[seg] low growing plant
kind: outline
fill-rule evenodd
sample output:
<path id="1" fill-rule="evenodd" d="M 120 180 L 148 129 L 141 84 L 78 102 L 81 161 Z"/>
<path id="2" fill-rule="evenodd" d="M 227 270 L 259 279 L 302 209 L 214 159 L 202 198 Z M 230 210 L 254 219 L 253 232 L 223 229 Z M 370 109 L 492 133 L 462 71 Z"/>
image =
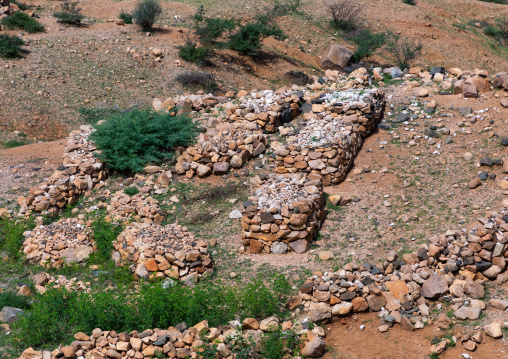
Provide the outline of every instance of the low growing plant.
<path id="1" fill-rule="evenodd" d="M 133 186 L 125 189 L 124 192 L 125 193 L 130 196 L 133 196 L 139 193 L 139 189 L 135 186 Z"/>
<path id="2" fill-rule="evenodd" d="M 111 257 L 112 252 L 114 248 L 113 243 L 122 230 L 122 226 L 111 224 L 113 223 L 108 222 L 103 218 L 98 218 L 93 222 L 91 227 L 92 229 L 94 241 L 97 248 L 97 252 L 93 254 L 97 262 L 103 262 L 109 260 Z"/>
<path id="3" fill-rule="evenodd" d="M 18 296 L 16 293 L 12 292 L 0 292 L 0 308 L 7 306 L 13 307 L 21 309 L 26 309 L 30 308 L 30 301 L 31 301 L 30 297 L 24 296 Z"/>
<path id="4" fill-rule="evenodd" d="M 54 16 L 58 18 L 58 22 L 74 25 L 79 25 L 84 18 L 84 14 L 81 14 L 81 9 L 77 7 L 78 3 L 76 2 L 72 2 L 65 0 L 61 5 L 61 11 L 54 14 Z"/>
<path id="5" fill-rule="evenodd" d="M 207 59 L 210 52 L 208 48 L 199 47 L 195 44 L 191 43 L 188 43 L 179 47 L 178 46 L 179 53 L 179 57 L 186 61 L 194 63 L 199 66 L 203 66 L 207 63 Z"/>
<path id="6" fill-rule="evenodd" d="M 39 23 L 36 19 L 23 12 L 15 12 L 15 13 L 7 17 L 2 20 L 2 25 L 9 29 L 21 29 L 26 31 L 29 33 L 33 33 L 44 32 L 46 31 L 43 25 Z"/>
<path id="7" fill-rule="evenodd" d="M 120 15 L 119 14 L 119 19 L 123 20 L 125 24 L 133 24 L 133 15 L 130 14 L 123 11 L 123 9 L 122 8 Z"/>
<path id="8" fill-rule="evenodd" d="M 247 24 L 239 28 L 229 39 L 228 47 L 243 54 L 251 56 L 256 56 L 261 48 L 261 42 L 265 37 L 273 36 L 279 39 L 283 38 L 283 31 L 275 25 L 269 25 L 267 19 L 261 19 L 256 22 Z"/>
<path id="9" fill-rule="evenodd" d="M 219 90 L 219 86 L 216 81 L 214 76 L 210 73 L 206 72 L 187 72 L 177 76 L 175 80 L 181 83 L 182 85 L 192 87 L 201 87 L 204 91 L 212 93 Z"/>
<path id="10" fill-rule="evenodd" d="M 363 59 L 372 56 L 375 51 L 376 50 L 384 45 L 386 37 L 385 33 L 374 33 L 367 29 L 362 29 L 351 37 L 351 41 L 355 43 L 358 46 L 353 55 L 353 62 L 357 63 Z"/>
<path id="11" fill-rule="evenodd" d="M 406 4 L 414 6 L 416 5 L 416 0 L 403 0 L 403 3 Z"/>
<path id="12" fill-rule="evenodd" d="M 0 56 L 9 58 L 17 56 L 21 51 L 22 47 L 25 43 L 22 39 L 14 35 L 0 34 Z"/>
<path id="13" fill-rule="evenodd" d="M 112 170 L 120 172 L 139 172 L 149 163 L 159 164 L 170 159 L 174 156 L 174 150 L 179 146 L 187 146 L 194 142 L 197 129 L 196 124 L 189 118 L 185 116 L 172 116 L 171 114 L 143 109 L 135 109 L 124 113 L 111 116 L 108 120 L 96 127 L 96 131 L 91 134 L 91 138 L 101 151 L 100 157 Z"/>
<path id="14" fill-rule="evenodd" d="M 10 258 L 15 260 L 20 257 L 20 249 L 23 243 L 25 238 L 23 234 L 25 231 L 33 229 L 35 226 L 33 220 L 20 220 L 16 221 L 12 219 L 6 218 L 0 218 L 0 247 L 8 254 Z"/>
<path id="15" fill-rule="evenodd" d="M 406 68 L 410 68 L 413 61 L 419 57 L 422 51 L 423 45 L 420 43 L 416 43 L 408 39 L 404 39 L 397 35 L 393 35 L 388 38 L 385 48 L 387 52 L 390 54 L 396 63 L 402 70 Z"/>
<path id="16" fill-rule="evenodd" d="M 162 8 L 158 0 L 141 0 L 137 5 L 133 13 L 133 17 L 138 25 L 140 26 L 143 31 L 151 31 L 156 20 L 162 13 Z"/>

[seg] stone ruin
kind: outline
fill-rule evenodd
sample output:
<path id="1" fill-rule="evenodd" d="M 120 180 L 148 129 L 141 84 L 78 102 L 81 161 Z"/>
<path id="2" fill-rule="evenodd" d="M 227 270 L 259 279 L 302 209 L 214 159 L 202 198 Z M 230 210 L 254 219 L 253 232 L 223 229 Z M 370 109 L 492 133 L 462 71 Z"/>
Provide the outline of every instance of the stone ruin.
<path id="1" fill-rule="evenodd" d="M 243 245 L 248 248 L 248 253 L 272 253 L 281 254 L 291 251 L 302 253 L 306 251 L 309 244 L 313 240 L 320 228 L 324 217 L 324 196 L 322 190 L 322 185 L 319 180 L 309 181 L 306 176 L 297 174 L 288 176 L 273 175 L 257 176 L 250 181 L 254 188 L 254 193 L 244 204 L 243 215 L 241 219 Z"/>
<path id="2" fill-rule="evenodd" d="M 114 251 L 112 257 L 117 265 L 127 265 L 137 277 L 145 279 L 168 278 L 179 279 L 186 283 L 198 280 L 202 275 L 209 276 L 213 273 L 213 262 L 207 250 L 207 243 L 197 239 L 184 227 L 174 224 L 170 224 L 163 226 L 158 224 L 136 223 L 127 226 L 114 243 Z"/>

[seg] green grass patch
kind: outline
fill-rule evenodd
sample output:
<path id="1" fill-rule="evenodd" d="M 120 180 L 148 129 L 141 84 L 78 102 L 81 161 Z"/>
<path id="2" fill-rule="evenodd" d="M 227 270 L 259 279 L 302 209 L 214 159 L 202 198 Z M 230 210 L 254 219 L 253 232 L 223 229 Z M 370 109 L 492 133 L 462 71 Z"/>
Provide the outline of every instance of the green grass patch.
<path id="1" fill-rule="evenodd" d="M 15 12 L 15 13 L 7 17 L 2 20 L 2 25 L 9 29 L 20 29 L 28 32 L 29 33 L 33 33 L 44 32 L 46 31 L 43 25 L 38 22 L 37 20 L 22 12 Z"/>
<path id="2" fill-rule="evenodd" d="M 3 146 L 6 148 L 12 148 L 26 145 L 28 142 L 24 140 L 8 140 L 3 142 Z"/>

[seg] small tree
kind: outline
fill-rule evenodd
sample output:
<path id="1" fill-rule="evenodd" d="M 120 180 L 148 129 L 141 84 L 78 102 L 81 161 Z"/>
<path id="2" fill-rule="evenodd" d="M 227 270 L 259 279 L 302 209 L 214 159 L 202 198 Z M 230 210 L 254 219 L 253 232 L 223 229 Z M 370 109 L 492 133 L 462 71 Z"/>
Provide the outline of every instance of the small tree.
<path id="1" fill-rule="evenodd" d="M 25 44 L 23 40 L 16 36 L 12 36 L 5 34 L 0 34 L 0 57 L 14 57 L 19 54 L 21 50 L 21 46 Z"/>
<path id="2" fill-rule="evenodd" d="M 142 28 L 143 31 L 150 31 L 152 28 L 155 22 L 162 12 L 162 8 L 158 0 L 141 0 L 137 5 L 135 11 L 134 9 L 133 17 L 138 25 Z"/>
<path id="3" fill-rule="evenodd" d="M 65 0 L 61 5 L 61 11 L 54 14 L 55 17 L 57 17 L 59 22 L 74 25 L 79 25 L 84 18 L 84 14 L 81 14 L 81 9 L 77 7 L 78 2 L 72 2 Z"/>
<path id="4" fill-rule="evenodd" d="M 416 43 L 408 39 L 403 39 L 398 35 L 393 35 L 388 39 L 386 46 L 386 51 L 390 54 L 397 64 L 401 69 L 410 68 L 411 64 L 421 53 L 423 47 L 421 43 Z"/>
<path id="5" fill-rule="evenodd" d="M 259 21 L 254 23 L 249 23 L 244 26 L 240 27 L 238 31 L 231 36 L 229 40 L 229 48 L 244 54 L 251 56 L 256 56 L 261 48 L 261 43 L 264 38 L 271 36 L 281 39 L 284 36 L 282 30 L 275 25 L 270 26 L 265 19 L 259 19 Z"/>
<path id="6" fill-rule="evenodd" d="M 362 13 L 362 9 L 360 4 L 352 0 L 332 0 L 326 3 L 326 7 L 328 11 L 331 15 L 336 26 L 341 30 L 346 31 L 350 31 L 354 29 L 358 26 L 358 22 L 360 17 Z"/>

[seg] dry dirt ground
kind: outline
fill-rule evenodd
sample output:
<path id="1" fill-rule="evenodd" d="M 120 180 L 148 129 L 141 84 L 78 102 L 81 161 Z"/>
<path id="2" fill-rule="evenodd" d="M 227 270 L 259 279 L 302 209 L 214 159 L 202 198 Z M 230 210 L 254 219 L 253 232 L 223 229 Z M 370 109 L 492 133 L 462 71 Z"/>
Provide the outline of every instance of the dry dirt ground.
<path id="1" fill-rule="evenodd" d="M 398 114 L 402 107 L 436 100 L 438 111 L 430 117 L 395 125 L 389 131 L 379 130 L 367 139 L 346 180 L 341 185 L 326 188 L 327 194 L 344 193 L 356 199 L 345 207 L 329 206 L 327 219 L 312 250 L 303 255 L 257 255 L 239 254 L 239 224 L 227 217 L 248 195 L 249 175 L 270 171 L 268 166 L 257 171 L 251 164 L 248 176 L 240 172 L 222 178 L 188 181 L 181 179 L 174 186 L 179 198 L 191 197 L 204 188 L 229 187 L 231 183 L 239 183 L 239 189 L 222 195 L 212 211 L 207 200 L 180 206 L 164 203 L 165 209 L 203 239 L 217 238 L 216 254 L 218 279 L 226 281 L 234 271 L 237 280 L 248 280 L 256 273 L 280 271 L 296 282 L 318 270 L 336 269 L 351 261 L 379 263 L 391 249 L 406 254 L 430 237 L 450 229 L 465 228 L 490 209 L 496 208 L 506 194 L 490 179 L 477 189 L 469 190 L 466 184 L 483 170 L 502 178 L 502 167 L 479 168 L 479 160 L 486 155 L 496 160 L 507 155 L 507 148 L 500 146 L 500 138 L 508 136 L 508 110 L 500 109 L 499 100 L 493 91 L 476 100 L 463 100 L 456 96 L 435 94 L 422 100 L 414 98 L 419 89 L 408 89 L 400 83 L 393 83 L 386 89 L 391 113 Z M 37 11 L 48 33 L 22 36 L 30 41 L 29 51 L 21 60 L 0 60 L 0 123 L 3 140 L 17 138 L 13 131 L 21 131 L 32 141 L 62 138 L 82 121 L 76 110 L 82 107 L 150 105 L 152 99 L 195 90 L 184 88 L 174 80 L 175 76 L 189 70 L 198 70 L 195 66 L 178 60 L 176 47 L 185 41 L 184 31 L 197 5 L 204 4 L 212 14 L 247 18 L 269 6 L 267 1 L 211 1 L 183 0 L 179 3 L 163 2 L 164 12 L 157 31 L 148 38 L 133 25 L 119 26 L 107 20 L 116 18 L 121 10 L 132 11 L 135 1 L 82 1 L 80 5 L 88 19 L 85 26 L 77 28 L 61 26 L 49 15 L 58 8 L 58 2 L 25 0 L 27 4 L 42 6 Z M 506 71 L 508 63 L 502 49 L 490 47 L 491 41 L 470 21 L 477 20 L 491 22 L 508 12 L 508 6 L 475 1 L 454 1 L 420 0 L 415 7 L 393 0 L 361 1 L 365 8 L 365 23 L 375 31 L 392 30 L 421 41 L 425 48 L 420 65 L 458 66 L 464 69 L 484 68 L 491 71 Z M 266 57 L 260 63 L 225 50 L 214 57 L 214 66 L 204 70 L 214 73 L 224 90 L 275 88 L 291 83 L 283 75 L 291 69 L 319 75 L 319 55 L 331 41 L 345 42 L 331 27 L 321 4 L 305 1 L 301 13 L 278 19 L 289 39 L 283 42 L 269 39 L 265 42 Z M 494 313 L 489 313 L 480 322 L 458 324 L 449 332 L 442 332 L 432 325 L 419 332 L 407 332 L 396 326 L 383 335 L 376 330 L 379 320 L 375 314 L 358 315 L 327 326 L 327 359 L 350 358 L 424 358 L 433 337 L 460 333 L 463 326 L 474 328 L 493 319 Z M 56 140 L 0 151 L 0 201 L 13 207 L 17 197 L 60 165 L 64 142 Z M 507 358 L 508 340 L 488 340 L 470 355 L 474 358 Z M 153 68 L 149 59 L 138 63 L 126 51 L 128 47 L 148 52 L 151 46 L 165 49 L 164 59 Z M 424 135 L 432 126 L 449 128 L 452 135 L 440 135 L 432 145 Z M 474 111 L 489 109 L 476 123 L 458 113 L 461 107 L 472 107 Z M 463 350 L 460 344 L 444 353 L 442 358 L 459 358 Z M 325 263 L 316 254 L 330 249 L 336 257 Z M 508 293 L 506 285 L 489 289 L 489 296 Z M 385 53 L 371 59 L 386 65 L 389 61 Z M 472 160 L 463 159 L 466 152 L 472 153 Z M 111 188 L 118 186 L 112 179 Z"/>

